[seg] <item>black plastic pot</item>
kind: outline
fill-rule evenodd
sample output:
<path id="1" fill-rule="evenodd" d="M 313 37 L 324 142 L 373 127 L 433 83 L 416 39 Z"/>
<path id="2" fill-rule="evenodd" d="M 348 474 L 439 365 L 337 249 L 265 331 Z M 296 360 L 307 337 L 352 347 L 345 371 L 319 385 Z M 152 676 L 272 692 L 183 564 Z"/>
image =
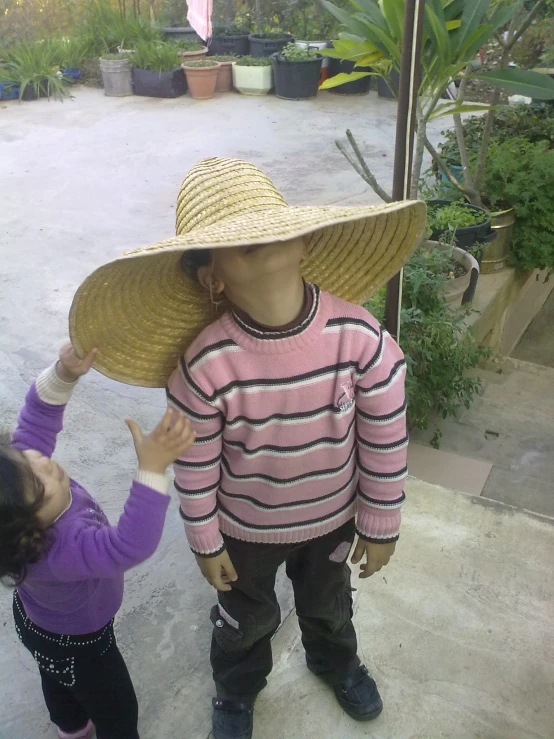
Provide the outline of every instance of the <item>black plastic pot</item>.
<path id="1" fill-rule="evenodd" d="M 213 37 L 209 44 L 209 55 L 227 55 L 244 56 L 249 55 L 250 49 L 249 34 L 243 35 L 225 35 Z"/>
<path id="2" fill-rule="evenodd" d="M 184 71 L 180 66 L 171 71 L 160 72 L 138 68 L 134 68 L 132 73 L 134 90 L 135 95 L 143 96 L 167 98 L 174 98 L 184 95 L 187 90 L 187 85 Z"/>
<path id="3" fill-rule="evenodd" d="M 463 206 L 475 212 L 483 214 L 483 222 L 470 226 L 455 229 L 454 233 L 457 246 L 467 251 L 477 244 L 483 244 L 490 243 L 496 237 L 496 233 L 491 226 L 491 219 L 489 213 L 482 208 L 463 202 Z M 439 199 L 426 201 L 429 206 L 441 205 L 446 206 L 451 205 L 452 201 Z M 430 239 L 438 241 L 445 232 L 433 229 Z M 479 262 L 481 260 L 476 256 Z"/>
<path id="4" fill-rule="evenodd" d="M 274 76 L 275 90 L 277 97 L 289 100 L 311 99 L 317 95 L 323 58 L 319 55 L 313 59 L 302 61 L 287 61 L 281 58 L 278 53 L 271 56 Z"/>
<path id="5" fill-rule="evenodd" d="M 250 55 L 254 57 L 269 57 L 276 53 L 281 51 L 288 43 L 294 41 L 294 37 L 290 34 L 284 34 L 277 38 L 266 38 L 264 34 L 252 34 L 249 36 L 250 46 Z"/>
<path id="6" fill-rule="evenodd" d="M 163 27 L 161 30 L 166 39 L 173 41 L 187 40 L 199 42 L 203 42 L 199 35 L 195 32 L 193 28 L 189 26 L 190 27 Z"/>
<path id="7" fill-rule="evenodd" d="M 371 77 L 369 76 L 328 89 L 328 91 L 334 94 L 347 95 L 364 95 L 369 93 L 371 84 Z M 329 79 L 340 73 L 344 73 L 348 74 L 354 71 L 355 62 L 342 60 L 333 58 L 329 58 Z M 360 67 L 355 70 L 358 72 L 371 71 L 371 67 Z"/>
<path id="8" fill-rule="evenodd" d="M 381 77 L 378 78 L 378 96 L 385 99 L 397 99 L 399 84 L 399 74 L 395 69 L 391 69 L 388 79 L 387 81 Z"/>

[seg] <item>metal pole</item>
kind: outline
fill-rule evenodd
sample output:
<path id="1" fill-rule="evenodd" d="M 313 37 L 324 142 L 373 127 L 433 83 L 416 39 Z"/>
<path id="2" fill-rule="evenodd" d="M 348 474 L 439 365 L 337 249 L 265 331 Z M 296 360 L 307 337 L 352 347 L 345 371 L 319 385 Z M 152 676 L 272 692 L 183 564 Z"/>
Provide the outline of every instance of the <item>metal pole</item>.
<path id="1" fill-rule="evenodd" d="M 420 81 L 420 66 L 425 0 L 406 0 L 398 99 L 396 137 L 392 195 L 394 201 L 410 199 L 410 184 L 415 130 L 417 97 Z M 385 324 L 390 334 L 399 340 L 400 336 L 400 323 L 402 283 L 402 270 L 387 283 L 385 306 Z"/>

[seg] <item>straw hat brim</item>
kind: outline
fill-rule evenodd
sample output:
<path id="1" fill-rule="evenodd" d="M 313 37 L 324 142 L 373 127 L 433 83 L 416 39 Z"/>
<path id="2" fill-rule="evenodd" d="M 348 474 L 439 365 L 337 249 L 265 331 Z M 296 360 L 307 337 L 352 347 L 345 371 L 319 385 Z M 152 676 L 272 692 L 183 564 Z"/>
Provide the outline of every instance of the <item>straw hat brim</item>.
<path id="1" fill-rule="evenodd" d="M 362 304 L 403 267 L 424 236 L 426 221 L 426 205 L 419 200 L 374 207 L 304 207 L 260 208 L 239 216 L 220 220 L 214 224 L 131 252 L 100 267 L 85 280 L 76 293 L 70 311 L 70 337 L 77 351 L 82 355 L 95 347 L 99 350 L 94 366 L 100 372 L 111 378 L 129 384 L 147 387 L 163 387 L 177 364 L 178 359 L 201 331 L 216 319 L 209 294 L 182 270 L 179 263 L 183 252 L 193 249 L 212 249 L 278 242 L 309 235 L 309 256 L 302 268 L 304 277 L 332 294 L 356 304 Z"/>

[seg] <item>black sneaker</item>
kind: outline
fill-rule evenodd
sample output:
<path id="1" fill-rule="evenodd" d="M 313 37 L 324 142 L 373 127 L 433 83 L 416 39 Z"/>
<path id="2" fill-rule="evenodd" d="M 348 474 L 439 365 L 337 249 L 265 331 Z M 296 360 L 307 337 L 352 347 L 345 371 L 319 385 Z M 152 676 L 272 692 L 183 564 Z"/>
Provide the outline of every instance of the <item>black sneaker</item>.
<path id="1" fill-rule="evenodd" d="M 212 720 L 213 724 L 213 735 L 214 739 L 251 739 L 253 728 L 253 705 L 246 703 L 242 703 L 220 698 L 214 698 L 212 702 L 213 708 Z"/>
<path id="2" fill-rule="evenodd" d="M 369 676 L 367 668 L 362 665 L 343 681 L 333 688 L 338 701 L 345 712 L 354 719 L 361 721 L 366 721 L 374 719 L 381 713 L 383 706 L 375 681 Z"/>

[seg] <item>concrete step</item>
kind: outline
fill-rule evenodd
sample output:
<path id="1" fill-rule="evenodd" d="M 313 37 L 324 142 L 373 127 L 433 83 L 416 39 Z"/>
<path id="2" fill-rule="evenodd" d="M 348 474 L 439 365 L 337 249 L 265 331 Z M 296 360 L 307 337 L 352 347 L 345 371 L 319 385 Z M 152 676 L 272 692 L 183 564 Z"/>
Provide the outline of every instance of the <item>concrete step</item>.
<path id="1" fill-rule="evenodd" d="M 459 414 L 458 418 L 438 421 L 442 434 L 440 445 L 442 451 L 466 458 L 468 467 L 473 462 L 477 474 L 483 463 L 491 464 L 492 468 L 482 491 L 483 496 L 552 517 L 554 516 L 554 369 L 506 357 L 496 357 L 480 369 L 472 373 L 483 381 L 482 391 L 470 408 Z M 419 432 L 412 434 L 412 441 L 428 446 L 434 429 L 423 433 Z M 462 490 L 467 489 L 462 475 L 461 483 L 449 482 L 450 487 Z M 430 479 L 429 473 L 422 479 Z"/>

